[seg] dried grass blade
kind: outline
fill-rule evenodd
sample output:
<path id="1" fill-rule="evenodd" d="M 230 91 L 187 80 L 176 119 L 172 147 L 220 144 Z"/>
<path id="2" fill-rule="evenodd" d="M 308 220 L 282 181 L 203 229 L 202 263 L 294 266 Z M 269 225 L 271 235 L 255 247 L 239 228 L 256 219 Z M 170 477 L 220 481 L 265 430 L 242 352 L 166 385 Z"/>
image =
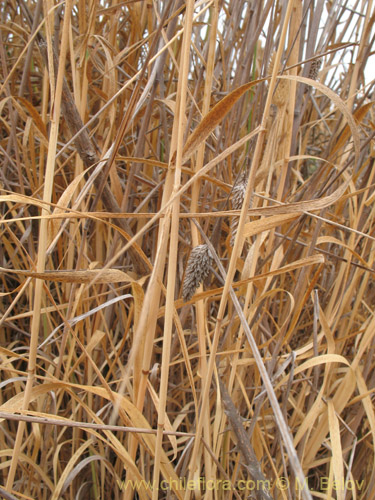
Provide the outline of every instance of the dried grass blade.
<path id="1" fill-rule="evenodd" d="M 342 486 L 344 483 L 343 462 L 344 462 L 343 458 L 340 435 L 340 430 L 339 423 L 332 400 L 328 400 L 328 417 L 331 440 L 332 450 L 332 455 L 331 464 L 333 467 L 333 477 L 335 478 L 336 484 L 340 485 L 337 489 L 337 500 L 342 500 L 344 492 Z"/>
<path id="2" fill-rule="evenodd" d="M 56 380 L 52 383 L 46 383 L 42 385 L 33 387 L 31 393 L 31 401 L 34 401 L 43 396 L 50 391 L 55 391 L 61 389 L 85 391 L 99 396 L 108 401 L 116 401 L 127 414 L 133 426 L 142 429 L 151 429 L 150 425 L 142 413 L 126 398 L 114 392 L 108 393 L 107 389 L 100 387 L 76 384 Z M 178 499 L 182 499 L 181 491 L 179 487 L 179 479 L 171 464 L 166 452 L 162 451 L 161 470 L 167 481 L 171 481 L 172 490 L 176 495 Z M 127 465 L 138 480 L 142 480 L 143 478 L 134 463 L 124 446 L 120 442 L 111 431 L 105 431 L 107 438 L 111 440 L 113 446 L 116 452 L 121 453 L 122 457 Z M 23 393 L 19 393 L 4 404 L 0 406 L 0 411 L 20 411 L 22 407 Z M 155 435 L 151 434 L 143 434 L 141 438 L 153 456 L 154 455 L 156 439 Z"/>
<path id="3" fill-rule="evenodd" d="M 351 134 L 351 129 L 349 125 L 346 125 L 339 136 L 337 141 L 333 147 L 331 153 L 331 157 L 344 146 L 348 141 Z M 356 123 L 359 124 L 363 121 L 368 112 L 374 105 L 374 101 L 370 101 L 372 102 L 367 103 L 358 109 L 353 113 L 353 117 Z"/>
<path id="4" fill-rule="evenodd" d="M 99 454 L 95 454 L 85 458 L 78 463 L 68 474 L 64 474 L 66 469 L 65 468 L 63 472 L 64 476 L 61 477 L 58 484 L 60 491 L 59 496 L 63 495 L 74 480 L 81 472 L 84 468 L 92 462 L 97 461 L 102 461 L 106 467 L 109 472 L 113 472 L 113 468 L 111 466 L 110 462 L 105 458 Z M 61 479 L 64 477 L 65 481 L 61 484 Z M 55 495 L 54 491 L 54 498 L 58 499 L 59 497 Z M 94 440 L 88 440 L 93 441 Z"/>
<path id="5" fill-rule="evenodd" d="M 258 369 L 269 399 L 276 421 L 284 442 L 288 455 L 290 463 L 299 482 L 304 485 L 306 484 L 304 473 L 298 456 L 292 440 L 290 432 L 283 415 L 274 390 L 273 386 L 256 342 L 251 331 L 248 323 L 231 283 L 229 283 L 228 290 L 231 299 L 238 315 L 248 343 L 251 349 Z M 202 234 L 218 267 L 222 275 L 223 279 L 228 280 L 228 276 L 225 271 L 215 250 L 203 231 Z M 302 493 L 303 497 L 307 500 L 313 500 L 308 489 L 303 488 Z"/>
<path id="6" fill-rule="evenodd" d="M 266 218 L 250 222 L 245 225 L 242 234 L 244 237 L 248 237 L 252 236 L 261 232 L 270 230 L 285 223 L 293 220 L 299 217 L 304 212 L 294 212 L 296 213 L 283 214 L 271 216 Z"/>
<path id="7" fill-rule="evenodd" d="M 8 269 L 0 267 L 1 272 L 20 275 L 37 279 L 48 280 L 58 282 L 89 284 L 94 281 L 96 283 L 117 283 L 122 282 L 133 283 L 135 280 L 126 273 L 117 269 L 104 269 L 87 270 L 55 271 L 35 272 L 31 271 Z"/>
<path id="8" fill-rule="evenodd" d="M 45 124 L 43 120 L 38 112 L 32 104 L 26 99 L 22 97 L 18 96 L 13 98 L 15 99 L 21 103 L 27 110 L 32 118 L 35 124 L 45 138 L 46 139 L 48 139 L 47 129 Z"/>
<path id="9" fill-rule="evenodd" d="M 285 214 L 302 211 L 305 212 L 320 210 L 329 206 L 339 200 L 347 188 L 350 182 L 347 181 L 334 191 L 332 194 L 322 198 L 303 201 L 269 207 L 262 207 L 250 209 L 247 210 L 248 215 L 264 215 Z"/>
<path id="10" fill-rule="evenodd" d="M 318 253 L 310 257 L 306 257 L 281 267 L 272 271 L 256 275 L 233 283 L 233 288 L 236 289 L 246 284 L 267 278 L 296 270 L 307 266 L 323 264 L 325 260 L 322 254 Z M 214 289 L 195 294 L 193 298 L 187 302 L 187 304 L 191 304 L 199 300 L 206 298 L 211 298 L 221 294 L 223 290 L 223 287 L 219 287 Z M 175 301 L 176 309 L 181 307 L 186 304 L 182 299 Z M 158 317 L 162 317 L 164 314 L 164 307 L 160 309 Z"/>
<path id="11" fill-rule="evenodd" d="M 264 80 L 257 80 L 245 84 L 233 91 L 216 104 L 203 119 L 186 141 L 183 151 L 182 161 L 185 162 L 198 147 L 202 143 L 221 121 L 239 99 L 251 88 Z"/>
<path id="12" fill-rule="evenodd" d="M 219 384 L 221 395 L 223 405 L 225 409 L 225 413 L 228 419 L 233 431 L 237 438 L 237 444 L 242 454 L 245 461 L 245 464 L 253 479 L 260 485 L 256 491 L 257 497 L 267 500 L 273 500 L 265 486 L 269 484 L 262 472 L 260 464 L 258 461 L 247 434 L 243 427 L 243 425 L 237 410 L 225 386 L 219 377 Z"/>
<path id="13" fill-rule="evenodd" d="M 352 135 L 354 143 L 355 161 L 355 165 L 359 165 L 360 147 L 360 138 L 357 125 L 354 118 L 353 114 L 343 100 L 334 92 L 329 88 L 323 84 L 319 82 L 305 77 L 297 76 L 286 75 L 284 76 L 280 76 L 277 78 L 283 79 L 287 79 L 296 81 L 310 85 L 316 88 L 325 95 L 332 100 L 337 107 L 342 113 L 346 119 Z"/>
<path id="14" fill-rule="evenodd" d="M 361 400 L 367 414 L 370 426 L 372 436 L 374 455 L 375 457 L 375 415 L 374 406 L 370 394 L 374 390 L 370 391 L 368 389 L 366 383 L 360 370 L 357 367 L 356 371 L 357 385 L 360 395 Z M 373 462 L 372 467 L 374 468 L 375 463 L 375 459 L 373 457 L 372 462 Z"/>
<path id="15" fill-rule="evenodd" d="M 157 408 L 159 407 L 159 402 L 160 400 L 158 395 L 149 380 L 148 379 L 147 384 L 148 390 L 154 405 L 156 409 Z M 177 441 L 176 436 L 170 434 L 169 433 L 167 437 L 170 442 L 173 450 L 173 456 L 172 460 L 176 460 L 175 459 L 177 455 Z M 169 431 L 173 431 L 173 427 L 167 414 L 165 416 L 165 430 Z"/>
<path id="16" fill-rule="evenodd" d="M 69 485 L 70 482 L 74 479 L 74 475 L 72 475 L 72 470 L 76 469 L 77 473 L 77 466 L 75 466 L 76 463 L 86 451 L 88 448 L 94 444 L 94 440 L 95 439 L 91 438 L 85 441 L 81 445 L 70 458 L 68 462 L 62 471 L 61 475 L 55 488 L 51 496 L 51 500 L 58 500 L 63 494 L 65 490 Z M 84 463 L 84 459 L 83 461 L 80 463 Z M 65 489 L 63 488 L 66 484 Z M 70 479 L 68 482 L 68 477 Z"/>
<path id="17" fill-rule="evenodd" d="M 1 195 L 0 198 L 0 202 L 6 202 L 4 203 L 12 202 L 26 204 L 34 205 L 39 207 L 43 209 L 48 209 L 49 205 L 51 204 L 46 201 L 42 201 L 25 195 L 19 194 L 10 194 L 6 195 Z"/>
<path id="18" fill-rule="evenodd" d="M 60 197 L 58 202 L 58 206 L 54 208 L 52 215 L 57 217 L 65 212 L 76 190 L 84 177 L 85 171 L 77 175 L 64 191 Z M 48 235 L 48 246 L 53 242 L 55 238 L 58 233 L 60 228 L 63 223 L 63 220 L 55 219 L 51 219 L 51 230 Z"/>
<path id="19" fill-rule="evenodd" d="M 346 359 L 344 364 L 348 364 L 348 368 L 340 384 L 337 388 L 333 397 L 333 400 L 337 413 L 340 413 L 350 399 L 357 384 L 358 383 L 355 375 L 362 358 L 364 352 L 373 338 L 373 334 L 375 326 L 375 318 L 373 317 L 368 322 L 360 343 L 356 351 L 355 357 L 352 363 L 350 365 Z M 318 428 L 314 430 L 308 444 L 309 446 L 306 455 L 307 463 L 311 463 L 319 449 L 324 438 L 328 432 L 329 428 L 328 422 L 328 418 L 325 414 L 321 420 Z"/>

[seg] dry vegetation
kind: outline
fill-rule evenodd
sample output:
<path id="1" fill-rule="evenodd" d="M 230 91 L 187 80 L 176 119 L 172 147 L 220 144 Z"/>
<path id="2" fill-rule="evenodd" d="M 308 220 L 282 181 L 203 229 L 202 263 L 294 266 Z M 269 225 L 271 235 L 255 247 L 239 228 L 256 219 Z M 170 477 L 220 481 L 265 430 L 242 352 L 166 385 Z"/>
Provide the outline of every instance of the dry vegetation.
<path id="1" fill-rule="evenodd" d="M 138 498 L 375 499 L 375 414 L 373 404 L 375 384 L 375 302 L 374 263 L 375 253 L 374 82 L 370 74 L 375 15 L 373 1 L 322 0 L 80 1 L 3 0 L 1 7 L 1 217 L 0 418 L 1 496 L 6 499 L 125 499 Z"/>

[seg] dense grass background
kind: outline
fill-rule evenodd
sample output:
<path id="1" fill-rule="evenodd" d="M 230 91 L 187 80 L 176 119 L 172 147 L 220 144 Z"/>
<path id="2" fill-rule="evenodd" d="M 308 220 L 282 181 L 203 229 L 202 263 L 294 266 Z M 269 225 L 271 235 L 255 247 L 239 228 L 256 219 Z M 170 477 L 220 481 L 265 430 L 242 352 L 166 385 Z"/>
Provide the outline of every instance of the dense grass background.
<path id="1" fill-rule="evenodd" d="M 375 414 L 373 404 L 375 384 L 374 187 L 374 33 L 375 9 L 373 1 L 322 0 L 98 1 L 5 0 L 0 3 L 1 123 L 0 158 L 1 216 L 0 419 L 1 496 L 7 499 L 204 498 L 344 499 L 375 498 Z M 195 294 L 194 284 L 186 302 L 182 299 L 183 279 L 192 278 L 202 264 L 187 268 L 192 247 L 207 244 L 212 268 Z"/>

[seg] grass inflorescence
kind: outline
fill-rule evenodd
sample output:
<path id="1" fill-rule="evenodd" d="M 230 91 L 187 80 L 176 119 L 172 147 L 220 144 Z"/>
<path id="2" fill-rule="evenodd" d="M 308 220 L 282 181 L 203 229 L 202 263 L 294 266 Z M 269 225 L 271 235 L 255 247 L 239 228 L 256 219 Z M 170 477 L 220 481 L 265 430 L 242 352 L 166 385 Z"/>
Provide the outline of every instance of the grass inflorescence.
<path id="1" fill-rule="evenodd" d="M 0 41 L 1 81 L 0 204 L 1 209 L 0 412 L 1 497 L 23 499 L 137 498 L 220 499 L 375 498 L 375 415 L 373 403 L 375 385 L 374 174 L 374 81 L 372 73 L 375 8 L 372 2 L 273 0 L 76 2 L 4 1 L 0 6 L 2 20 Z"/>

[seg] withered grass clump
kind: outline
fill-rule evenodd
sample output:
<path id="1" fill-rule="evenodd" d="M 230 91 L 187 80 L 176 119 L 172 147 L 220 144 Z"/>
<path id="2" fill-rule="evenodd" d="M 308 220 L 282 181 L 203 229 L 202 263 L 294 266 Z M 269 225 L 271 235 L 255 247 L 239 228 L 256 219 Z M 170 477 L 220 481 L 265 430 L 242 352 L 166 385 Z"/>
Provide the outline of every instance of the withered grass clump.
<path id="1" fill-rule="evenodd" d="M 274 0 L 75 2 L 1 1 L 0 57 L 1 67 L 0 197 L 1 209 L 0 410 L 1 498 L 34 499 L 185 499 L 375 499 L 374 320 L 375 299 L 374 258 L 375 211 L 373 39 L 375 12 L 373 2 L 313 0 Z"/>

